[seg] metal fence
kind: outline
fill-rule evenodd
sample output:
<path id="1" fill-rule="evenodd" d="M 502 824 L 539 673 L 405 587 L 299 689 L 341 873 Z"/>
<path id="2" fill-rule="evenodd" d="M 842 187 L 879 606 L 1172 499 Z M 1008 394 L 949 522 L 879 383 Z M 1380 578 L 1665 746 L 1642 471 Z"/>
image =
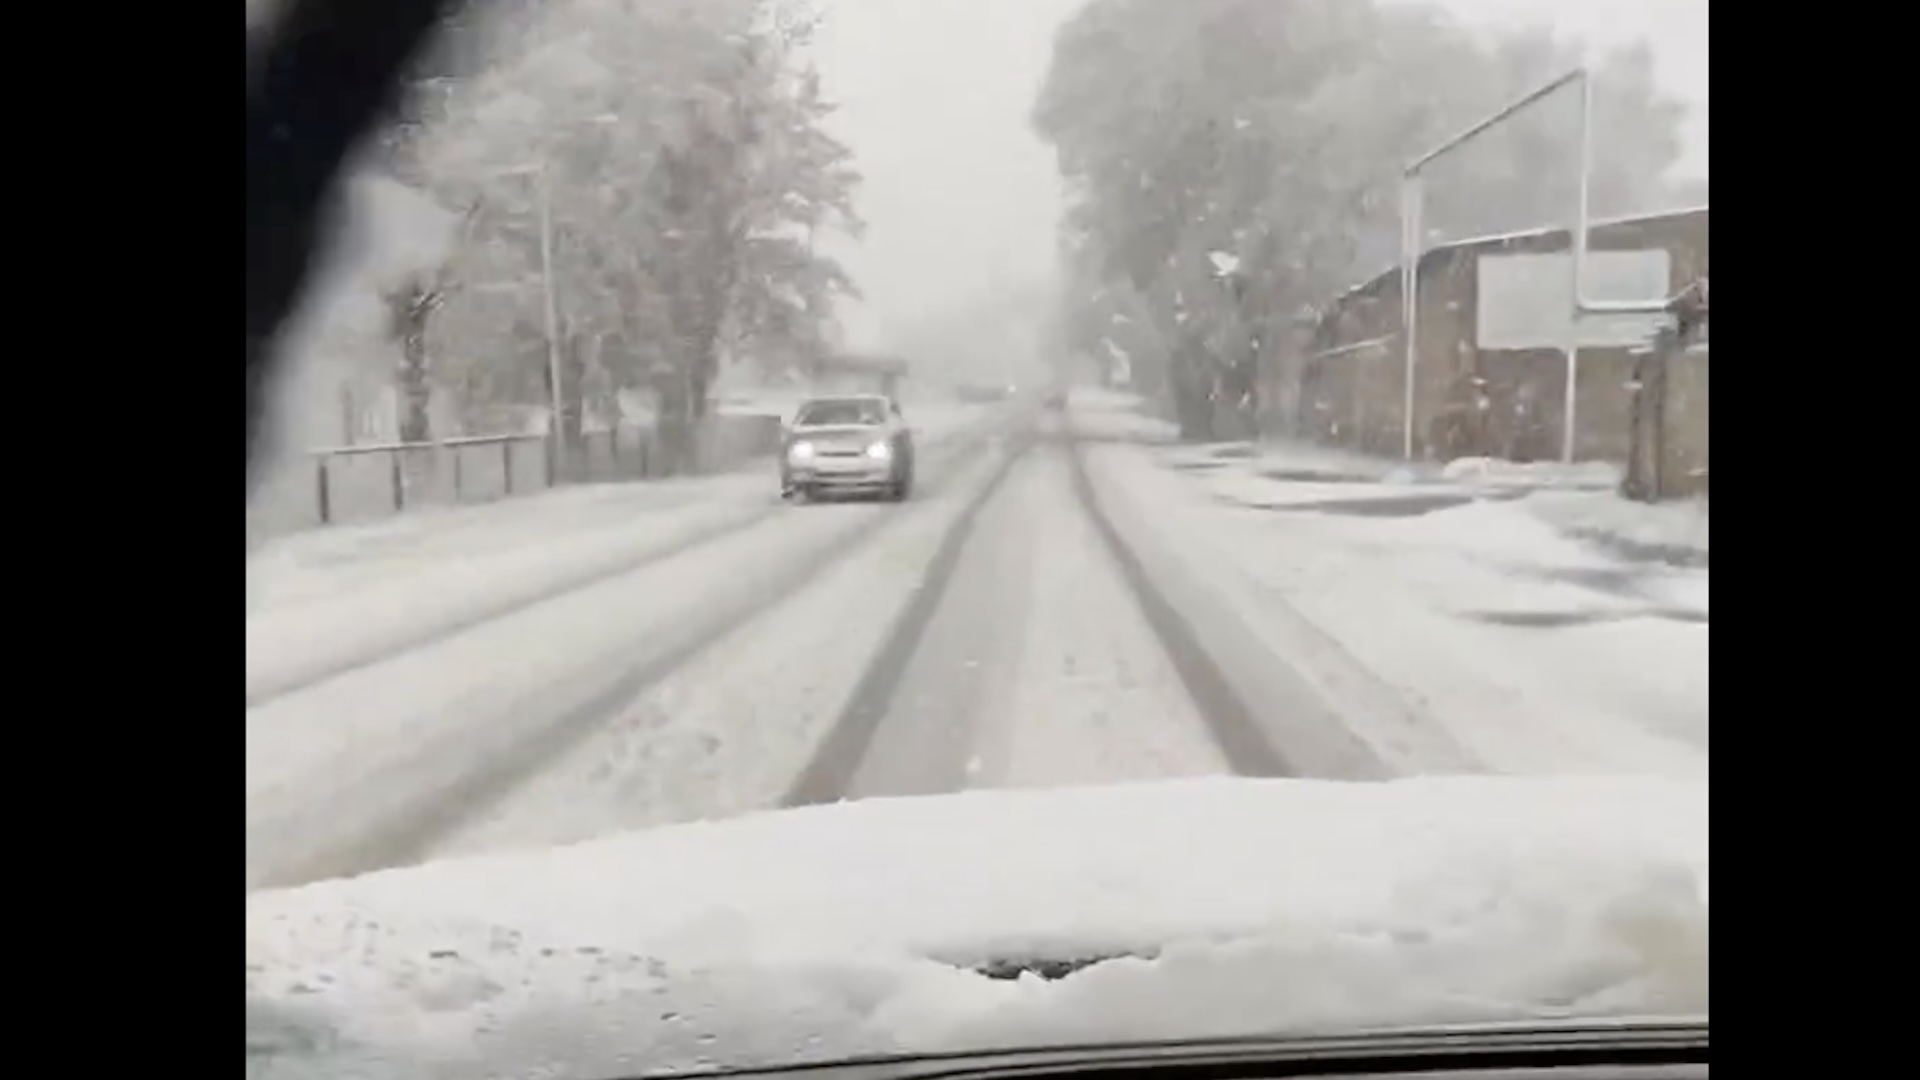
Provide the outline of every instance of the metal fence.
<path id="1" fill-rule="evenodd" d="M 429 443 L 392 443 L 318 449 L 282 465 L 255 491 L 247 510 L 248 547 L 272 536 L 328 525 L 374 520 L 417 508 L 482 503 L 544 491 L 561 483 L 635 481 L 662 478 L 673 472 L 699 474 L 726 471 L 777 451 L 781 419 L 758 415 L 711 417 L 697 435 L 693 460 L 674 470 L 655 429 L 627 425 L 585 433 L 567 455 L 555 455 L 550 437 L 540 434 L 453 438 Z"/>

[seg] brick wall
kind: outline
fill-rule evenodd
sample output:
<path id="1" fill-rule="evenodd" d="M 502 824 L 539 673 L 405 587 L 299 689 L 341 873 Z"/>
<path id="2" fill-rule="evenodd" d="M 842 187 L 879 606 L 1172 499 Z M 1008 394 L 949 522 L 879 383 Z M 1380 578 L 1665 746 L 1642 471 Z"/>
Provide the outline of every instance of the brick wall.
<path id="1" fill-rule="evenodd" d="M 1478 259 L 1487 254 L 1562 253 L 1569 251 L 1569 231 L 1562 228 L 1473 240 L 1434 249 L 1421 257 L 1414 388 L 1414 457 L 1442 461 L 1464 456 L 1491 456 L 1521 461 L 1558 459 L 1561 450 L 1566 362 L 1559 349 L 1496 350 L 1477 347 Z M 1288 376 L 1299 383 L 1272 395 L 1292 404 L 1293 416 L 1280 418 L 1279 425 L 1331 444 L 1398 456 L 1402 451 L 1405 372 L 1400 273 L 1397 267 L 1349 291 L 1324 311 L 1305 356 Z M 1624 461 L 1630 450 L 1634 358 L 1629 348 L 1582 348 L 1578 370 L 1575 454 L 1582 460 Z M 1709 274 L 1709 211 L 1700 209 L 1599 222 L 1589 232 L 1592 251 L 1663 249 L 1670 255 L 1669 294 Z M 1674 373 L 1676 396 L 1667 413 L 1675 434 L 1666 442 L 1704 463 L 1707 427 L 1705 354 L 1695 353 Z"/>

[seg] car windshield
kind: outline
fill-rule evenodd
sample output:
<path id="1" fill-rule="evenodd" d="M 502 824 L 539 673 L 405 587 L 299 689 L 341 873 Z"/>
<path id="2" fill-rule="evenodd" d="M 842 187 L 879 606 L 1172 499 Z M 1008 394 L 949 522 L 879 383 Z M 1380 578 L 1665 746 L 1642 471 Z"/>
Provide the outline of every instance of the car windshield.
<path id="1" fill-rule="evenodd" d="M 451 4 L 330 194 L 323 252 L 287 325 L 247 504 L 246 905 L 250 1067 L 314 1076 L 618 1077 L 1201 1037 L 1344 1036 L 1397 1028 L 1706 1016 L 1708 959 L 1709 402 L 1706 0 L 480 0 Z M 265 35 L 279 12 L 345 0 L 248 0 L 250 85 L 280 85 Z M 337 64 L 400 51 L 330 38 L 372 20 L 319 14 L 304 23 Z M 251 143 L 299 159 L 320 139 L 301 119 Z M 297 94 L 294 111 L 373 95 L 363 80 Z M 248 245 L 290 251 L 302 230 L 278 221 Z"/>
<path id="2" fill-rule="evenodd" d="M 887 409 L 881 402 L 864 399 L 818 400 L 802 406 L 795 419 L 796 426 L 862 425 L 867 426 L 885 423 Z"/>

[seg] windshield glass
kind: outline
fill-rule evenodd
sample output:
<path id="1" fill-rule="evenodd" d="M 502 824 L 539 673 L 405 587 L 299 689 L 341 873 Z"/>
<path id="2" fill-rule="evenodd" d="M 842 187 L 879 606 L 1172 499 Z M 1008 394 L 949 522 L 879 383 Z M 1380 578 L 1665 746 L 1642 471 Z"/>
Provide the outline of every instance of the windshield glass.
<path id="1" fill-rule="evenodd" d="M 1707 1013 L 1709 343 L 1706 0 L 497 0 L 455 5 L 339 188 L 325 257 L 282 344 L 288 361 L 247 505 L 246 863 L 250 1067 L 313 1076 L 615 1077 L 916 1054 Z M 284 4 L 249 4 L 250 37 Z"/>
<path id="2" fill-rule="evenodd" d="M 816 401 L 805 405 L 797 413 L 795 424 L 801 426 L 860 425 L 870 426 L 884 423 L 886 416 L 886 407 L 878 401 L 862 399 Z"/>

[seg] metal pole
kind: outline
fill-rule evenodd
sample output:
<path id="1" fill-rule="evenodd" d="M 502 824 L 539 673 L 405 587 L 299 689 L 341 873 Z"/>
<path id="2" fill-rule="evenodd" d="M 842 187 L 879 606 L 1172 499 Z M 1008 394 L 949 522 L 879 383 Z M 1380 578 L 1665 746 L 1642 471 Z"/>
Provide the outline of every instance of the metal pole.
<path id="1" fill-rule="evenodd" d="M 551 452 L 555 458 L 555 476 L 564 476 L 565 437 L 562 427 L 563 406 L 556 288 L 552 260 L 551 190 L 547 168 L 543 164 L 536 174 L 541 267 L 546 338 L 549 368 L 551 421 Z"/>
<path id="2" fill-rule="evenodd" d="M 1583 67 L 1579 84 L 1578 170 L 1576 216 L 1570 232 L 1570 297 L 1564 397 L 1562 461 L 1571 465 L 1575 459 L 1577 424 L 1577 386 L 1582 318 L 1586 311 L 1583 282 L 1587 256 L 1593 148 L 1592 142 L 1593 86 Z"/>
<path id="3" fill-rule="evenodd" d="M 1479 121 L 1414 161 L 1405 169 L 1408 174 L 1418 173 L 1435 160 L 1527 107 L 1544 98 L 1577 79 L 1586 79 L 1587 72 L 1584 66 L 1570 71 L 1546 83 Z"/>
<path id="4" fill-rule="evenodd" d="M 1403 199 L 1403 220 L 1409 231 L 1404 247 L 1416 253 L 1404 260 L 1403 302 L 1407 304 L 1406 320 L 1407 374 L 1404 445 L 1409 461 L 1413 453 L 1413 388 L 1417 251 L 1424 230 L 1418 220 L 1421 204 L 1417 185 L 1423 168 L 1525 108 L 1572 83 L 1580 83 L 1582 117 L 1580 123 L 1581 154 L 1578 220 L 1576 224 L 1571 281 L 1572 313 L 1567 346 L 1567 376 L 1563 459 L 1572 461 L 1575 384 L 1577 369 L 1580 313 L 1591 309 L 1581 297 L 1581 271 L 1584 255 L 1591 148 L 1591 79 L 1584 65 L 1563 74 L 1487 116 L 1408 164 L 1402 173 L 1409 190 Z"/>
<path id="5" fill-rule="evenodd" d="M 1411 463 L 1414 457 L 1414 438 L 1415 378 L 1417 361 L 1418 289 L 1418 267 L 1421 245 L 1423 189 L 1417 172 L 1410 171 L 1402 177 L 1402 275 L 1404 378 L 1403 397 L 1403 458 Z"/>

